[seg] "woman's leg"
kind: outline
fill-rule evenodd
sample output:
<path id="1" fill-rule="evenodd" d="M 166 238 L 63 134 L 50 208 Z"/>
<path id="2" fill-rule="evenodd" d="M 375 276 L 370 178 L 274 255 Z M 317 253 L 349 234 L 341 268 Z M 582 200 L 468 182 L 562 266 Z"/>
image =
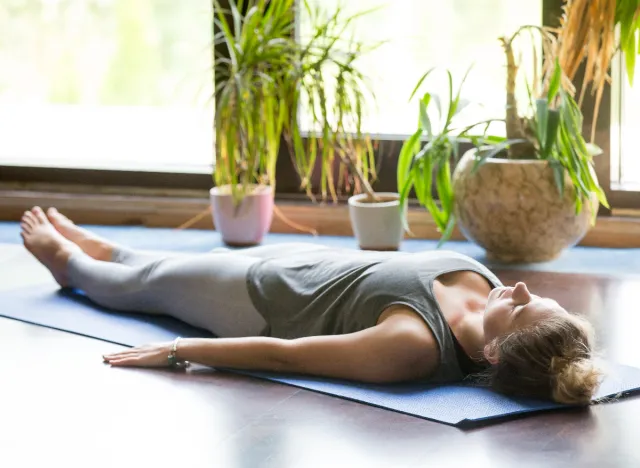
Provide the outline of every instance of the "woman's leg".
<path id="1" fill-rule="evenodd" d="M 255 310 L 246 286 L 246 275 L 251 265 L 258 260 L 234 254 L 206 254 L 194 256 L 162 258 L 143 265 L 132 266 L 94 260 L 85 254 L 77 252 L 70 257 L 67 268 L 67 275 L 70 285 L 84 291 L 87 296 L 96 303 L 115 310 L 164 314 L 172 316 L 192 325 L 206 329 L 221 337 L 255 336 L 260 334 L 267 324 L 264 318 Z"/>
<path id="2" fill-rule="evenodd" d="M 86 229 L 79 227 L 72 221 L 54 208 L 50 208 L 47 212 L 47 218 L 59 233 L 64 237 L 80 247 L 87 255 L 94 259 L 109 262 L 114 262 L 132 266 L 144 265 L 163 258 L 188 255 L 189 254 L 174 254 L 167 252 L 139 251 L 127 248 L 105 239 Z"/>
<path id="3" fill-rule="evenodd" d="M 50 270 L 56 280 L 63 286 L 75 287 L 83 290 L 89 298 L 102 305 L 116 310 L 155 313 L 171 315 L 193 325 L 207 329 L 219 336 L 225 337 L 258 335 L 266 325 L 265 320 L 254 308 L 246 287 L 246 276 L 249 268 L 258 259 L 232 254 L 215 254 L 158 259 L 145 265 L 132 266 L 97 260 L 86 253 L 83 247 L 68 240 L 53 226 L 39 207 L 24 214 L 22 225 L 22 235 L 27 249 Z"/>
<path id="4" fill-rule="evenodd" d="M 324 245 L 309 243 L 288 243 L 268 245 L 248 248 L 235 250 L 234 252 L 245 256 L 262 259 L 276 258 L 285 255 L 298 254 L 302 255 L 309 252 L 328 249 L 328 247 Z"/>
<path id="5" fill-rule="evenodd" d="M 55 228 L 66 238 L 81 247 L 84 252 L 94 259 L 119 263 L 132 266 L 144 265 L 163 258 L 191 255 L 202 255 L 200 254 L 173 254 L 165 252 L 158 252 L 134 250 L 121 246 L 102 238 L 91 232 L 76 225 L 70 219 L 58 212 L 54 207 L 47 211 L 47 217 Z M 303 254 L 310 251 L 314 251 L 327 248 L 326 246 L 310 243 L 286 243 L 239 249 L 217 248 L 209 253 L 233 253 L 261 259 L 273 258 L 287 254 L 296 253 Z"/>

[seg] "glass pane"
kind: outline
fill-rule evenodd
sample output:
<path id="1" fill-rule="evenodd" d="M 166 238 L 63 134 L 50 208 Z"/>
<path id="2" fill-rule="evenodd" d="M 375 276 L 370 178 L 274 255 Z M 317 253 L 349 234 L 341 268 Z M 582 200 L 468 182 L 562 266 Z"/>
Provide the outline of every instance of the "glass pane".
<path id="1" fill-rule="evenodd" d="M 432 66 L 441 69 L 427 85 L 446 99 L 446 79 L 443 69 L 450 69 L 454 75 L 454 87 L 458 84 L 470 66 L 474 65 L 463 92 L 463 97 L 475 104 L 466 112 L 466 122 L 475 122 L 490 118 L 504 118 L 506 98 L 505 85 L 506 77 L 504 52 L 498 38 L 505 35 L 512 35 L 521 25 L 542 25 L 542 0 L 515 1 L 509 0 L 396 0 L 390 2 L 381 2 L 374 0 L 308 0 L 331 11 L 338 4 L 345 5 L 348 12 L 357 12 L 382 5 L 381 9 L 356 21 L 353 29 L 354 37 L 369 44 L 388 40 L 382 47 L 361 59 L 361 69 L 369 76 L 373 90 L 377 98 L 377 106 L 370 113 L 365 125 L 367 131 L 384 135 L 406 135 L 415 132 L 418 117 L 416 103 L 408 103 L 408 99 L 420 76 Z M 522 64 L 525 71 L 532 69 L 533 59 L 529 48 L 523 48 Z M 299 22 L 302 39 L 309 27 L 307 17 L 302 14 Z M 526 86 L 520 86 L 518 92 L 520 103 L 524 103 L 527 95 Z M 504 125 L 491 129 L 496 133 L 504 133 Z"/>
<path id="2" fill-rule="evenodd" d="M 611 172 L 612 188 L 620 190 L 640 190 L 640 160 L 637 149 L 637 138 L 640 127 L 640 85 L 636 82 L 640 76 L 640 61 L 636 67 L 635 76 L 635 86 L 631 86 L 626 76 L 620 72 L 620 60 L 614 61 L 613 74 L 614 83 L 619 84 L 612 87 L 613 99 L 611 138 Z"/>
<path id="3" fill-rule="evenodd" d="M 1 0 L 0 5 L 0 164 L 119 169 L 200 172 L 210 170 L 213 158 L 213 139 L 211 23 L 211 0 Z"/>

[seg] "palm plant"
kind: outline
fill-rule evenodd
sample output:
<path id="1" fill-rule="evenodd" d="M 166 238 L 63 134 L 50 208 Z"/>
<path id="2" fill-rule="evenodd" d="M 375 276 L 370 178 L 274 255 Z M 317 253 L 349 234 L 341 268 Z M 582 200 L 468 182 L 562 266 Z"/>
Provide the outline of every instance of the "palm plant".
<path id="1" fill-rule="evenodd" d="M 507 157 L 513 159 L 539 159 L 548 161 L 554 172 L 555 181 L 561 196 L 564 192 L 565 171 L 568 174 L 575 188 L 575 205 L 577 214 L 582 210 L 583 201 L 595 192 L 601 204 L 608 206 L 605 194 L 595 178 L 592 168 L 593 157 L 601 151 L 594 145 L 588 145 L 583 135 L 583 118 L 580 107 L 573 97 L 575 90 L 571 78 L 565 73 L 555 52 L 558 44 L 556 32 L 535 26 L 523 26 L 509 38 L 501 38 L 507 60 L 507 96 L 506 129 L 508 141 L 519 140 L 508 149 Z M 519 68 L 515 61 L 514 42 L 524 33 L 538 33 L 545 56 L 541 71 L 535 58 L 533 79 L 527 81 L 528 111 L 524 116 L 519 115 L 519 110 L 515 95 L 516 79 Z M 480 155 L 480 163 L 486 158 Z"/>
<path id="2" fill-rule="evenodd" d="M 554 174 L 554 178 L 560 197 L 564 197 L 566 173 L 572 182 L 576 214 L 580 213 L 586 200 L 595 192 L 600 203 L 608 207 L 606 196 L 597 181 L 592 167 L 593 157 L 601 151 L 594 144 L 588 144 L 583 136 L 583 117 L 579 105 L 574 98 L 575 89 L 571 78 L 562 68 L 558 54 L 562 31 L 534 26 L 522 26 L 512 36 L 501 38 L 507 61 L 506 113 L 504 121 L 506 128 L 506 139 L 486 134 L 489 121 L 480 122 L 458 131 L 451 124 L 466 105 L 460 98 L 460 89 L 454 97 L 452 90 L 452 79 L 449 73 L 449 95 L 448 110 L 438 132 L 433 132 L 429 114 L 429 106 L 433 99 L 432 93 L 425 93 L 419 104 L 419 128 L 406 142 L 401 151 L 398 166 L 398 186 L 403 200 L 414 190 L 420 204 L 428 210 L 442 235 L 441 243 L 449 239 L 455 226 L 454 201 L 450 165 L 458 160 L 460 143 L 473 143 L 477 148 L 474 171 L 492 157 L 512 159 L 535 159 L 547 161 Z M 533 76 L 525 80 L 528 99 L 526 112 L 521 113 L 516 97 L 516 80 L 520 67 L 515 58 L 515 42 L 525 36 L 533 41 Z M 545 58 L 540 68 L 537 57 L 541 54 L 536 45 L 536 38 L 540 39 L 540 47 Z M 479 135 L 472 135 L 475 129 L 484 126 L 484 131 Z M 418 83 L 412 97 L 429 73 L 428 71 Z M 437 199 L 431 190 L 434 181 Z M 564 18 L 572 12 L 569 5 Z M 440 99 L 435 103 L 440 109 Z M 595 222 L 596 211 L 591 222 Z"/>
<path id="3" fill-rule="evenodd" d="M 605 85 L 611 80 L 610 73 L 611 62 L 617 53 L 624 54 L 626 73 L 629 82 L 633 84 L 636 56 L 640 51 L 639 41 L 640 21 L 640 0 L 567 0 L 560 27 L 553 30 L 557 37 L 553 50 L 553 57 L 557 57 L 561 68 L 571 82 L 575 79 L 581 65 L 585 65 L 578 104 L 582 105 L 585 94 L 589 89 L 595 96 L 594 118 L 590 140 L 595 140 L 595 126 Z"/>
<path id="4" fill-rule="evenodd" d="M 287 91 L 295 86 L 297 78 L 296 62 L 298 51 L 293 35 L 295 24 L 291 13 L 296 0 L 229 0 L 229 8 L 223 8 L 218 0 L 214 0 L 215 22 L 219 30 L 215 37 L 216 52 L 215 63 L 215 108 L 216 160 L 214 177 L 216 186 L 228 186 L 237 204 L 257 185 L 274 185 L 276 180 L 276 162 L 285 123 L 290 120 Z"/>
<path id="5" fill-rule="evenodd" d="M 374 10 L 369 10 L 350 15 L 346 15 L 342 5 L 329 13 L 305 0 L 302 5 L 310 23 L 310 34 L 300 38 L 298 81 L 289 91 L 289 103 L 290 119 L 285 128 L 285 137 L 301 180 L 301 187 L 313 199 L 313 176 L 319 173 L 321 197 L 323 201 L 330 197 L 335 203 L 341 190 L 353 183 L 355 191 L 365 191 L 372 200 L 377 198 L 370 183 L 376 176 L 374 154 L 374 145 L 370 136 L 363 131 L 363 118 L 367 108 L 374 100 L 374 96 L 367 84 L 365 76 L 358 67 L 357 61 L 362 55 L 375 49 L 380 43 L 369 45 L 351 38 L 345 38 L 346 32 L 356 19 Z M 300 111 L 304 111 L 308 117 L 309 135 L 304 139 L 299 125 Z"/>

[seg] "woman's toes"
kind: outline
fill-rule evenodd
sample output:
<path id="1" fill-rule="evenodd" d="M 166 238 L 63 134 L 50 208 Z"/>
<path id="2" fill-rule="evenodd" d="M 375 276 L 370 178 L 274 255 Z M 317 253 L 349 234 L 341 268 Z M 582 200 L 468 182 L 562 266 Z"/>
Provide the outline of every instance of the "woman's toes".
<path id="1" fill-rule="evenodd" d="M 49 221 L 48 220 L 44 212 L 40 207 L 36 206 L 32 210 L 38 222 L 42 223 L 46 223 Z"/>
<path id="2" fill-rule="evenodd" d="M 29 211 L 24 213 L 21 222 L 31 227 L 35 224 L 35 218 L 33 214 Z"/>
<path id="3" fill-rule="evenodd" d="M 52 207 L 47 210 L 47 215 L 50 219 L 52 221 L 59 220 L 57 219 L 62 218 L 62 215 L 56 208 Z"/>
<path id="4" fill-rule="evenodd" d="M 47 216 L 49 220 L 54 226 L 63 228 L 69 225 L 73 225 L 72 221 L 64 215 L 59 212 L 56 208 L 50 208 L 47 212 Z"/>

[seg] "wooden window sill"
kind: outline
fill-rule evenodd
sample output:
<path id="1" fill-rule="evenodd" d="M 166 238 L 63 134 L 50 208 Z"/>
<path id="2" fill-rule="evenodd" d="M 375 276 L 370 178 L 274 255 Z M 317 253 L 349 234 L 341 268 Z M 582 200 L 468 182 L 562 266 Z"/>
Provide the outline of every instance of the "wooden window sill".
<path id="1" fill-rule="evenodd" d="M 149 227 L 177 227 L 199 215 L 203 216 L 191 227 L 203 229 L 214 229 L 210 215 L 203 215 L 209 208 L 208 193 L 201 191 L 177 190 L 163 190 L 120 187 L 100 188 L 85 186 L 55 186 L 43 184 L 11 184 L 5 183 L 0 185 L 0 221 L 18 221 L 25 210 L 36 205 L 46 207 L 55 206 L 76 221 L 83 224 L 122 225 L 141 225 Z M 294 223 L 317 231 L 319 235 L 353 236 L 347 206 L 343 205 L 303 203 L 289 200 L 277 200 L 277 206 L 282 214 Z M 595 227 L 591 229 L 580 245 L 589 246 L 623 248 L 640 248 L 640 218 L 629 212 L 614 212 L 614 216 L 600 217 Z M 422 208 L 410 208 L 409 213 L 409 224 L 417 239 L 438 239 L 439 235 L 433 222 Z M 271 232 L 278 233 L 300 233 L 279 216 L 274 215 Z M 465 240 L 457 229 L 453 236 L 453 240 Z"/>

